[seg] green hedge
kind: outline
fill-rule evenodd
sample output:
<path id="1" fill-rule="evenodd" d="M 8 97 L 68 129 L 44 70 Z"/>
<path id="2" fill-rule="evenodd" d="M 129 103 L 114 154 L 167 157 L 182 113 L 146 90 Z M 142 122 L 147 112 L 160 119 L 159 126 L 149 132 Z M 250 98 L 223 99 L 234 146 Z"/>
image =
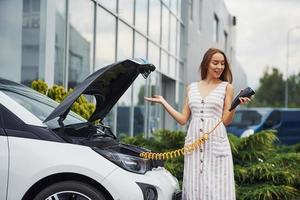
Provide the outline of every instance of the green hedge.
<path id="1" fill-rule="evenodd" d="M 56 85 L 53 85 L 50 89 L 48 86 L 45 82 L 41 80 L 36 80 L 38 81 L 33 81 L 31 85 L 33 89 L 45 95 L 58 102 L 62 102 L 66 96 L 68 96 L 73 90 L 74 89 L 69 89 L 69 91 L 65 91 L 64 87 Z M 71 108 L 71 110 L 78 114 L 82 116 L 83 118 L 88 119 L 94 111 L 95 109 L 95 105 L 91 102 L 88 101 L 85 96 L 81 95 L 74 103 Z"/>
<path id="2" fill-rule="evenodd" d="M 275 132 L 270 130 L 258 133 L 246 138 L 239 138 L 233 135 L 229 134 L 229 139 L 233 155 L 237 200 L 300 200 L 300 159 L 299 148 L 300 144 L 293 146 L 277 146 L 273 144 L 277 139 Z M 165 130 L 161 130 L 153 134 L 153 137 L 146 139 L 141 135 L 135 137 L 123 136 L 122 142 L 142 146 L 157 152 L 163 152 L 180 148 L 184 143 L 185 133 L 183 132 Z M 183 169 L 183 157 L 182 157 L 171 160 L 167 160 L 164 165 L 172 174 L 176 176 L 182 185 Z"/>

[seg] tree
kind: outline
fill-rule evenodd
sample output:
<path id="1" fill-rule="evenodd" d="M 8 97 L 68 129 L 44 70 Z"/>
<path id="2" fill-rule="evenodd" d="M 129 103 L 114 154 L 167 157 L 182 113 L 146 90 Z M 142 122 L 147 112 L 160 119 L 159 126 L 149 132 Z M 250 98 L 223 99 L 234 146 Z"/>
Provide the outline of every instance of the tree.
<path id="1" fill-rule="evenodd" d="M 264 107 L 283 107 L 285 98 L 285 86 L 286 82 L 283 78 L 283 74 L 279 72 L 278 68 L 273 67 L 271 68 L 267 67 L 264 72 L 262 77 L 260 79 L 260 84 L 256 92 L 255 100 L 250 102 L 249 106 Z M 297 75 L 293 75 L 289 76 L 288 80 L 289 94 L 288 92 L 289 100 L 289 107 L 300 107 L 300 73 Z"/>
<path id="2" fill-rule="evenodd" d="M 289 107 L 300 107 L 300 71 L 297 75 L 293 75 L 289 76 L 288 82 L 289 96 Z"/>
<path id="3" fill-rule="evenodd" d="M 283 78 L 283 76 L 279 71 L 277 68 L 272 68 L 271 70 L 267 67 L 265 70 L 262 78 L 260 78 L 260 85 L 256 92 L 255 99 L 256 100 L 251 102 L 251 106 L 255 106 L 264 107 L 268 106 L 277 107 L 282 107 L 284 104 L 284 90 L 285 86 Z"/>

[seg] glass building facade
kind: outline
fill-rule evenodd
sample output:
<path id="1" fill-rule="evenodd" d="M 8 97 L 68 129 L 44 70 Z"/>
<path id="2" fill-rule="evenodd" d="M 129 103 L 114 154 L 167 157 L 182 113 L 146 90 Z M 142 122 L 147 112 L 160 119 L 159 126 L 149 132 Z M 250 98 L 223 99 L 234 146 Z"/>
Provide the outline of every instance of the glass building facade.
<path id="1" fill-rule="evenodd" d="M 15 45 L 22 47 L 15 52 L 21 54 L 14 58 L 17 62 L 11 67 L 16 68 L 14 78 L 8 78 L 30 86 L 32 80 L 43 79 L 49 84 L 57 84 L 62 85 L 66 88 L 73 88 L 91 73 L 111 63 L 129 58 L 140 57 L 148 60 L 154 64 L 157 69 L 146 81 L 141 75 L 121 98 L 115 107 L 103 121 L 112 127 L 115 133 L 134 135 L 141 133 L 149 134 L 160 128 L 176 128 L 174 122 L 165 117 L 164 111 L 157 105 L 145 103 L 144 96 L 149 96 L 153 94 L 162 94 L 171 93 L 170 103 L 176 108 L 182 108 L 182 100 L 179 96 L 183 91 L 183 73 L 179 73 L 184 65 L 180 52 L 180 37 L 183 25 L 181 17 L 181 0 L 67 0 L 56 0 L 52 1 L 40 0 L 23 0 L 20 5 L 20 1 L 13 0 L 9 3 L 0 1 L 1 11 L 15 6 L 19 15 L 20 30 L 13 34 L 21 34 Z M 13 70 L 5 67 L 1 69 L 0 76 L 6 78 Z M 4 17 L 11 18 L 12 14 L 1 12 Z M 0 25 L 9 26 L 9 22 L 0 21 Z M 2 28 L 1 33 L 6 34 Z"/>
<path id="2" fill-rule="evenodd" d="M 229 54 L 232 63 L 236 66 L 234 51 L 234 26 L 231 21 L 232 17 L 228 12 L 223 0 L 210 1 L 206 0 L 197 1 L 191 0 L 5 0 L 0 2 L 0 77 L 8 79 L 28 85 L 34 80 L 41 79 L 46 81 L 50 86 L 54 84 L 62 85 L 66 88 L 73 88 L 86 78 L 91 73 L 107 65 L 124 59 L 138 57 L 146 59 L 156 66 L 156 70 L 146 80 L 140 76 L 125 93 L 107 116 L 103 119 L 104 123 L 111 126 L 114 133 L 133 135 L 143 133 L 148 136 L 156 130 L 162 128 L 174 130 L 186 129 L 175 122 L 160 105 L 144 102 L 144 96 L 161 95 L 177 110 L 182 110 L 186 85 L 193 81 L 199 80 L 197 69 L 202 56 L 206 49 L 212 46 L 222 49 Z M 236 83 L 238 87 L 244 87 L 246 80 L 245 76 L 238 75 Z M 242 75 L 242 70 L 236 67 L 232 69 Z"/>

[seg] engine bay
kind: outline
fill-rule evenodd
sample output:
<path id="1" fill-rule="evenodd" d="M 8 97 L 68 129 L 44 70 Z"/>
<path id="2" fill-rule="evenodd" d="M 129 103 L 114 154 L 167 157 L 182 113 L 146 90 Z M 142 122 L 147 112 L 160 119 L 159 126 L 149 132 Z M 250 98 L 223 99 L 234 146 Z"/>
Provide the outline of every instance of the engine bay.
<path id="1" fill-rule="evenodd" d="M 133 145 L 121 143 L 111 130 L 109 126 L 107 126 L 100 124 L 95 125 L 89 122 L 85 122 L 87 123 L 82 123 L 69 125 L 60 127 L 53 130 L 55 132 L 67 142 L 69 143 L 88 146 L 97 151 L 97 149 L 112 152 L 116 152 L 122 154 L 138 157 L 141 152 L 149 151 L 151 150 L 145 148 Z M 147 160 L 149 168 L 151 169 L 155 167 L 163 166 L 165 162 L 158 160 Z"/>

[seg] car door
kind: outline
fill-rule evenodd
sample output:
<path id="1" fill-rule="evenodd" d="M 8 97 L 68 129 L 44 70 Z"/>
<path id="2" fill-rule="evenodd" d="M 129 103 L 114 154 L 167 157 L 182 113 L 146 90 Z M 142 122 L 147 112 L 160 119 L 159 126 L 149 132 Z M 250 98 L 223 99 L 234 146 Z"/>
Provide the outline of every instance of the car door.
<path id="1" fill-rule="evenodd" d="M 281 122 L 281 112 L 278 110 L 274 110 L 265 121 L 263 127 L 263 129 L 274 129 L 278 130 L 279 127 Z"/>
<path id="2" fill-rule="evenodd" d="M 8 139 L 5 133 L 2 125 L 3 117 L 1 109 L 2 105 L 0 103 L 0 198 L 1 200 L 5 200 L 6 199 L 8 176 L 8 158 L 9 154 L 8 151 Z"/>
<path id="3" fill-rule="evenodd" d="M 287 144 L 289 145 L 298 143 L 300 140 L 300 118 L 300 112 L 295 110 L 282 110 L 281 113 L 281 122 L 280 126 L 278 130 L 278 136 L 280 140 L 283 144 Z"/>

